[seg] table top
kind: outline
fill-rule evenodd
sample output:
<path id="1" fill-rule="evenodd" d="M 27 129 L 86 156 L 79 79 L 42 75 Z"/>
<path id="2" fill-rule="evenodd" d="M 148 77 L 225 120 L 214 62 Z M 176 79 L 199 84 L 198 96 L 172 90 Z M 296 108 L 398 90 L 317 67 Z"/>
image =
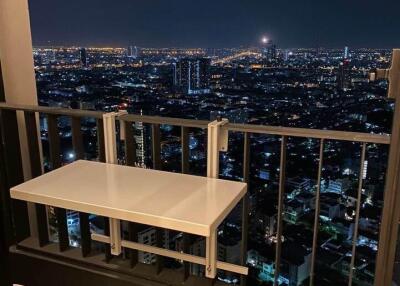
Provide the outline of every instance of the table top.
<path id="1" fill-rule="evenodd" d="M 83 160 L 79 160 L 12 188 L 10 192 L 12 198 L 37 203 L 134 222 L 200 235 L 209 236 L 218 226 L 246 193 L 247 187 L 245 183 L 146 169 Z"/>

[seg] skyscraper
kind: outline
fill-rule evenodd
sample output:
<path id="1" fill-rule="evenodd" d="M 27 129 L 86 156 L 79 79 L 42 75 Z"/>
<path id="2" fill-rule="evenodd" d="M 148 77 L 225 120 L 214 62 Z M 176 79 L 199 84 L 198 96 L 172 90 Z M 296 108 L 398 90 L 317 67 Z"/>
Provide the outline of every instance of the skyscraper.
<path id="1" fill-rule="evenodd" d="M 137 58 L 138 56 L 138 50 L 137 46 L 129 46 L 127 49 L 127 56 L 131 58 Z"/>
<path id="2" fill-rule="evenodd" d="M 344 59 L 348 59 L 349 53 L 349 48 L 346 46 L 344 49 Z"/>
<path id="3" fill-rule="evenodd" d="M 270 40 L 268 38 L 264 37 L 261 42 L 262 46 L 261 53 L 262 51 L 263 61 L 265 66 L 266 66 L 273 62 L 277 59 L 277 48 L 275 44 Z"/>
<path id="4" fill-rule="evenodd" d="M 266 54 L 267 60 L 271 61 L 276 59 L 277 55 L 277 50 L 276 45 L 271 42 L 267 47 L 266 50 Z"/>
<path id="5" fill-rule="evenodd" d="M 79 50 L 80 62 L 83 67 L 87 67 L 88 65 L 88 61 L 87 52 L 85 48 L 80 48 Z"/>
<path id="6" fill-rule="evenodd" d="M 337 87 L 342 90 L 350 87 L 351 81 L 351 71 L 350 62 L 349 60 L 345 60 L 339 64 L 337 78 Z"/>
<path id="7" fill-rule="evenodd" d="M 211 60 L 207 58 L 184 58 L 177 63 L 173 65 L 173 73 L 174 85 L 179 89 L 184 92 L 188 94 L 203 94 L 209 92 L 209 88 L 210 68 Z"/>

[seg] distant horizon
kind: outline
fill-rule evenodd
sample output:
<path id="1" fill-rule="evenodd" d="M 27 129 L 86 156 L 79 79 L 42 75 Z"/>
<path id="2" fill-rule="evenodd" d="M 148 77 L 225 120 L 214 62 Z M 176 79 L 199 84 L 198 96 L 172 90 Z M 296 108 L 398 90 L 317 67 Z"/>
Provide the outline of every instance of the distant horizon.
<path id="1" fill-rule="evenodd" d="M 33 44 L 32 47 L 35 48 L 105 48 L 122 49 L 126 48 L 130 46 L 135 46 L 139 48 L 148 49 L 206 49 L 204 50 L 211 49 L 219 50 L 224 49 L 253 49 L 262 48 L 262 46 L 246 46 L 216 47 L 212 47 L 190 46 L 192 47 L 184 46 L 141 46 L 133 44 L 121 45 L 106 45 L 94 44 L 90 45 L 68 44 L 52 44 L 48 43 L 46 44 Z M 387 50 L 398 49 L 395 47 L 366 47 L 368 46 L 360 47 L 352 47 L 351 45 L 335 46 L 311 46 L 285 47 L 281 47 L 277 44 L 277 49 L 322 49 L 339 50 L 343 49 L 347 47 L 351 50 L 360 50 L 364 49 L 379 50 Z"/>

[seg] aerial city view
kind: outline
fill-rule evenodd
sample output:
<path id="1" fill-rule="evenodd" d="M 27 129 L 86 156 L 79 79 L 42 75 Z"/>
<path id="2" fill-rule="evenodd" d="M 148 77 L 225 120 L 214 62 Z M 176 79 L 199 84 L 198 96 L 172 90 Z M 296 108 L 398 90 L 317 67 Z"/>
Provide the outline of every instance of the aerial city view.
<path id="1" fill-rule="evenodd" d="M 126 48 L 38 47 L 34 49 L 34 55 L 40 105 L 110 111 L 123 109 L 137 114 L 208 120 L 215 120 L 218 116 L 228 118 L 230 122 L 295 127 L 383 133 L 389 133 L 393 104 L 386 99 L 387 82 L 371 80 L 370 71 L 376 68 L 389 66 L 391 50 L 358 49 L 280 49 L 269 39 L 262 37 L 260 47 L 237 49 L 210 49 L 140 48 L 132 45 Z M 345 281 L 349 265 L 349 254 L 352 236 L 360 151 L 360 144 L 341 142 L 327 142 L 321 190 L 321 220 L 317 271 L 324 271 L 332 286 Z M 286 184 L 282 260 L 285 266 L 281 279 L 284 285 L 294 280 L 298 286 L 308 278 L 311 255 L 315 183 L 317 172 L 319 140 L 289 138 L 287 179 Z M 277 186 L 279 171 L 279 137 L 254 135 L 251 138 L 251 163 L 249 248 L 246 262 L 252 267 L 258 281 L 273 281 L 273 253 L 276 229 Z M 373 280 L 374 267 L 383 195 L 383 181 L 388 150 L 380 146 L 369 145 L 364 173 L 366 180 L 364 186 L 359 239 L 357 250 L 357 277 L 362 285 Z M 229 152 L 222 156 L 221 178 L 242 180 L 243 133 L 230 135 Z M 169 126 L 162 126 L 162 170 L 180 171 L 180 130 Z M 205 130 L 194 130 L 190 134 L 190 173 L 205 175 Z M 241 225 L 234 213 L 224 227 L 229 235 L 221 234 L 220 244 L 226 247 L 226 259 L 238 259 Z M 150 127 L 137 122 L 136 135 L 138 160 L 142 166 L 151 166 Z M 95 121 L 88 120 L 85 124 L 85 147 L 87 159 L 97 157 Z M 64 163 L 75 160 L 72 150 L 70 123 L 60 119 Z M 78 226 L 74 231 L 74 215 L 70 213 L 70 230 L 77 235 Z M 46 139 L 46 120 L 42 119 L 42 135 Z M 177 236 L 169 244 L 178 245 Z M 151 257 L 143 258 L 143 262 L 151 262 Z M 230 281 L 236 277 L 223 277 Z"/>
<path id="2" fill-rule="evenodd" d="M 44 106 L 91 110 L 112 111 L 123 110 L 135 114 L 213 121 L 223 117 L 233 123 L 347 131 L 381 134 L 390 134 L 394 103 L 387 98 L 388 81 L 376 78 L 374 71 L 378 68 L 389 68 L 391 60 L 392 46 L 359 42 L 353 46 L 351 39 L 338 41 L 336 33 L 331 46 L 327 41 L 306 43 L 280 42 L 283 36 L 267 32 L 251 33 L 249 42 L 236 44 L 227 38 L 226 45 L 207 42 L 196 46 L 192 40 L 186 45 L 166 41 L 157 43 L 125 38 L 123 44 L 82 41 L 61 40 L 45 39 L 46 35 L 37 36 L 33 52 L 36 75 L 39 104 Z M 275 269 L 275 245 L 280 238 L 282 247 L 278 285 L 309 285 L 312 251 L 320 140 L 300 137 L 287 137 L 286 174 L 283 205 L 283 228 L 281 238 L 277 234 L 277 219 L 281 137 L 250 133 L 249 210 L 249 224 L 247 230 L 242 229 L 241 208 L 236 208 L 220 227 L 218 234 L 219 260 L 240 264 L 242 231 L 247 231 L 248 242 L 245 263 L 250 269 L 247 285 L 273 285 Z M 324 144 L 320 192 L 320 205 L 314 285 L 348 285 L 357 203 L 360 207 L 354 264 L 353 285 L 373 285 L 382 209 L 388 150 L 387 145 L 367 144 L 365 160 L 360 165 L 362 144 L 349 141 L 326 140 Z M 243 160 L 245 133 L 230 131 L 228 151 L 220 155 L 220 178 L 243 181 Z M 181 173 L 181 128 L 161 124 L 161 170 Z M 189 128 L 189 174 L 205 176 L 207 167 L 207 135 L 205 129 Z M 136 121 L 133 125 L 138 167 L 152 168 L 151 126 Z M 88 118 L 82 121 L 85 156 L 89 161 L 98 157 L 96 120 Z M 75 160 L 72 144 L 71 121 L 60 116 L 59 122 L 63 164 L 67 164 Z M 79 247 L 80 241 L 78 213 L 68 212 L 68 221 L 71 246 Z M 165 230 L 163 242 L 168 249 L 181 250 L 183 234 Z M 47 119 L 42 116 L 40 125 L 45 159 L 49 156 Z M 193 255 L 205 255 L 205 245 L 203 239 L 192 237 L 190 250 Z M 217 279 L 232 285 L 240 285 L 240 276 L 219 270 Z M 154 244 L 154 229 L 143 226 L 138 238 L 140 242 Z M 91 228 L 100 233 L 104 228 L 102 221 L 91 215 Z M 154 254 L 139 253 L 139 262 L 150 264 L 154 262 Z M 190 265 L 191 275 L 204 275 L 204 267 Z M 179 268 L 182 263 L 170 260 L 164 260 L 166 267 Z M 361 202 L 357 198 L 360 172 L 363 180 Z M 119 159 L 122 164 L 126 160 L 124 152 L 120 147 Z M 57 240 L 56 227 L 51 230 L 53 239 Z M 50 225 L 55 224 L 54 217 L 50 216 Z"/>

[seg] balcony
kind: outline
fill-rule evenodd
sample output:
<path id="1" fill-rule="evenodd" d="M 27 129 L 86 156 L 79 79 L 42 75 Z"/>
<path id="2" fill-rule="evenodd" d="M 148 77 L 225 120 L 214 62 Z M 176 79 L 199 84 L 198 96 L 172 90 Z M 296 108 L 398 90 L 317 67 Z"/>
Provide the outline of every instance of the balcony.
<path id="1" fill-rule="evenodd" d="M 399 178 L 400 162 L 400 87 L 400 51 L 394 50 L 392 69 L 373 71 L 373 78 L 389 79 L 389 98 L 394 99 L 394 114 L 391 134 L 378 134 L 235 123 L 223 118 L 209 121 L 128 114 L 122 111 L 104 112 L 38 106 L 28 12 L 26 1 L 0 0 L 0 58 L 3 72 L 0 76 L 0 285 L 125 285 L 151 286 L 204 285 L 311 285 L 400 285 L 399 247 L 397 247 L 400 212 Z M 103 204 L 100 210 L 80 208 L 91 201 L 76 201 L 80 207 L 25 197 L 16 197 L 11 190 L 25 183 L 39 182 L 38 193 L 50 185 L 41 177 L 76 166 L 81 159 L 96 164 L 111 164 L 123 168 L 170 172 L 166 176 L 191 189 L 192 181 L 188 183 L 181 176 L 194 175 L 198 181 L 222 179 L 231 183 L 247 184 L 248 192 L 232 210 L 239 197 L 230 200 L 220 212 L 226 219 L 219 221 L 211 240 L 207 230 L 203 232 L 190 230 L 196 222 L 183 229 L 169 217 L 162 223 L 160 218 L 149 220 L 150 215 L 176 209 L 161 209 L 163 200 L 182 203 L 182 194 L 178 195 L 171 186 L 165 194 L 153 196 L 155 209 L 147 208 L 147 220 L 123 217 L 124 212 L 118 214 L 118 221 L 108 211 L 125 203 L 117 199 L 114 206 Z M 62 190 L 66 202 L 70 195 L 63 185 L 54 185 L 50 189 L 53 195 Z M 142 175 L 146 187 L 161 181 L 161 177 Z M 93 200 L 102 195 L 93 188 Z M 62 184 L 69 185 L 68 177 L 61 177 Z M 240 58 L 249 54 L 242 52 L 232 56 Z M 210 243 L 213 239 L 214 251 L 208 251 Z M 89 182 L 89 175 L 86 182 L 82 177 L 76 184 Z M 142 205 L 153 205 L 148 198 Z M 88 65 L 86 50 L 85 54 L 84 67 Z M 102 192 L 112 191 L 106 185 Z M 93 174 L 90 182 L 97 182 Z M 209 200 L 211 206 L 218 201 Z M 118 188 L 111 193 L 118 194 Z"/>
<path id="2" fill-rule="evenodd" d="M 382 277 L 386 271 L 382 266 L 390 252 L 394 251 L 395 244 L 387 238 L 387 229 L 398 221 L 393 219 L 395 207 L 385 207 L 393 201 L 397 168 L 396 129 L 393 135 L 305 129 L 230 123 L 226 120 L 212 122 L 136 115 L 115 112 L 112 132 L 117 150 L 114 163 L 160 170 L 170 168 L 163 159 L 162 127 L 168 125 L 180 130 L 179 140 L 181 156 L 172 166 L 175 172 L 190 173 L 193 163 L 189 139 L 194 136 L 201 138 L 207 155 L 202 164 L 205 173 L 196 175 L 228 178 L 229 175 L 221 173 L 224 156 L 237 147 L 231 144 L 236 135 L 241 137 L 241 173 L 237 178 L 252 185 L 251 174 L 259 170 L 252 170 L 252 155 L 257 146 L 258 136 L 267 136 L 275 146 L 274 155 L 279 162 L 279 168 L 276 173 L 277 182 L 276 203 L 276 209 L 266 210 L 272 215 L 260 217 L 260 213 L 252 213 L 251 208 L 255 194 L 250 191 L 230 216 L 239 216 L 240 228 L 239 247 L 233 247 L 236 258 L 226 254 L 227 246 L 220 240 L 218 254 L 221 259 L 233 259 L 228 262 L 241 264 L 250 268 L 250 276 L 234 274 L 218 270 L 217 279 L 206 279 L 204 269 L 198 265 L 126 248 L 117 256 L 112 255 L 109 244 L 92 240 L 91 234 L 97 230 L 109 236 L 110 226 L 108 218 L 95 217 L 86 213 L 77 213 L 48 205 L 27 203 L 19 200 L 9 200 L 8 189 L 25 181 L 22 167 L 24 160 L 29 160 L 33 178 L 79 159 L 86 159 L 102 162 L 106 161 L 107 132 L 104 122 L 109 114 L 101 112 L 32 106 L 21 106 L 2 103 L 0 107 L 2 139 L 2 187 L 7 214 L 12 214 L 13 225 L 8 225 L 9 229 L 15 229 L 14 245 L 10 248 L 9 262 L 11 281 L 25 285 L 54 285 L 61 275 L 67 285 L 74 285 L 78 278 L 89 283 L 102 279 L 114 281 L 115 285 L 200 285 L 229 282 L 238 285 L 252 285 L 253 274 L 261 265 L 272 269 L 264 269 L 261 275 L 271 274 L 270 283 L 282 284 L 286 281 L 300 281 L 294 277 L 307 275 L 302 281 L 311 285 L 322 285 L 325 278 L 320 276 L 322 257 L 337 264 L 332 269 L 341 269 L 353 283 L 363 283 L 366 271 L 358 271 L 369 267 L 371 279 Z M 335 256 L 345 250 L 333 240 L 321 242 L 321 228 L 326 220 L 334 219 L 341 208 L 326 189 L 335 187 L 322 185 L 325 160 L 329 160 L 329 148 L 333 142 L 347 142 L 348 146 L 356 146 L 354 156 L 358 162 L 358 183 L 354 195 L 349 196 L 354 206 L 354 216 L 340 225 L 348 235 L 347 258 L 343 261 Z M 358 259 L 357 254 L 362 248 L 360 244 L 360 233 L 366 230 L 359 225 L 366 222 L 361 213 L 364 193 L 365 165 L 367 154 L 377 146 L 391 146 L 386 177 L 385 199 L 380 227 L 376 229 L 380 241 L 376 257 L 376 269 L 362 264 L 363 259 Z M 128 241 L 145 243 L 157 247 L 141 249 L 149 251 L 165 248 L 172 248 L 180 253 L 203 255 L 202 241 L 190 234 L 122 221 L 122 236 Z M 290 180 L 286 178 L 289 150 L 304 138 L 314 141 L 316 169 L 315 184 L 295 178 Z M 289 261 L 292 244 L 285 241 L 286 224 L 296 227 L 296 215 L 304 214 L 310 208 L 313 222 L 309 228 L 312 235 L 309 239 L 298 237 L 308 244 L 302 259 L 306 259 L 306 263 Z M 254 224 L 254 220 L 263 220 L 274 252 L 272 261 L 264 260 L 265 256 L 249 248 L 249 242 L 259 238 L 249 237 L 249 221 Z M 73 151 L 68 154 L 61 154 L 59 121 L 69 117 Z M 28 138 L 28 159 L 21 156 L 17 113 L 24 113 L 25 131 Z M 143 125 L 149 131 L 151 160 L 144 163 L 140 157 L 143 147 L 135 134 L 143 132 Z M 295 189 L 311 187 L 311 192 L 301 198 L 305 203 L 294 204 L 287 190 Z M 89 158 L 84 138 L 89 141 L 97 156 Z M 172 234 L 176 243 L 173 247 L 166 242 Z M 307 270 L 300 270 L 296 263 L 307 266 Z M 92 124 L 91 130 L 86 128 L 88 121 Z M 221 233 L 227 230 L 220 228 Z"/>

